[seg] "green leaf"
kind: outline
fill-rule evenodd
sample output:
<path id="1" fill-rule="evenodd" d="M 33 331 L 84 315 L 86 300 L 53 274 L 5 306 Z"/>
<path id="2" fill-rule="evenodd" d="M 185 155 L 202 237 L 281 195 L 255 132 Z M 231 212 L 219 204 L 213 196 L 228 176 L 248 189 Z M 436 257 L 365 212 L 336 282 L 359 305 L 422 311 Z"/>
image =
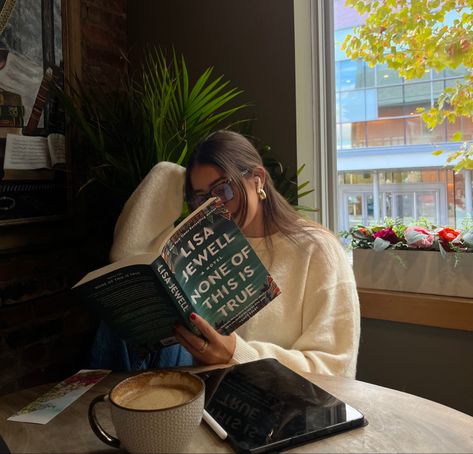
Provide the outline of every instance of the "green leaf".
<path id="1" fill-rule="evenodd" d="M 457 131 L 452 135 L 452 139 L 450 140 L 457 142 L 462 140 L 463 136 L 463 132 L 461 131 Z"/>

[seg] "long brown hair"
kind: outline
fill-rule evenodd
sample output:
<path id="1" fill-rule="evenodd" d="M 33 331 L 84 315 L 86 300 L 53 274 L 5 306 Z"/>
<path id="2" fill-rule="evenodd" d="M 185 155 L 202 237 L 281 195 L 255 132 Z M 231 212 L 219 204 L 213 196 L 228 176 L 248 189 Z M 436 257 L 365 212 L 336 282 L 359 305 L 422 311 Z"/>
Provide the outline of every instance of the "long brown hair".
<path id="1" fill-rule="evenodd" d="M 198 145 L 190 157 L 186 171 L 186 179 L 185 190 L 187 201 L 191 198 L 193 191 L 190 179 L 190 175 L 194 167 L 199 164 L 209 164 L 214 165 L 221 169 L 227 177 L 232 179 L 233 189 L 239 193 L 241 202 L 236 218 L 240 220 L 246 219 L 248 204 L 247 195 L 243 183 L 244 178 L 253 177 L 253 170 L 259 166 L 264 169 L 265 175 L 264 191 L 268 197 L 263 201 L 263 218 L 264 234 L 267 244 L 271 247 L 270 234 L 276 230 L 294 241 L 294 233 L 305 233 L 304 226 L 309 222 L 298 213 L 276 189 L 270 175 L 264 167 L 262 159 L 257 150 L 247 138 L 240 134 L 229 130 L 221 130 L 211 134 Z M 311 222 L 310 225 L 318 225 Z"/>

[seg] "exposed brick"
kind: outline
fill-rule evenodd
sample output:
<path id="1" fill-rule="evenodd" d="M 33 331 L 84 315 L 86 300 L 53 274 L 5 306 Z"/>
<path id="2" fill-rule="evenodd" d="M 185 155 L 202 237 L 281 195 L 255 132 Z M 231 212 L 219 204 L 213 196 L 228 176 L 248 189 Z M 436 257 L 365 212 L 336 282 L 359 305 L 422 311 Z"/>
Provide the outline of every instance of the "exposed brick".
<path id="1" fill-rule="evenodd" d="M 31 364 L 38 366 L 38 365 L 42 365 L 45 361 L 47 357 L 48 351 L 48 347 L 43 343 L 36 343 L 25 348 L 21 356 L 21 360 L 23 364 L 23 367 L 28 366 Z"/>
<path id="2" fill-rule="evenodd" d="M 6 355 L 0 356 L 2 363 L 2 372 L 0 375 L 0 386 L 4 386 L 6 383 L 14 382 L 18 374 L 18 366 L 20 362 L 13 352 L 11 352 Z"/>
<path id="3" fill-rule="evenodd" d="M 83 9 L 89 9 L 94 8 L 105 11 L 110 11 L 111 13 L 122 14 L 126 17 L 126 10 L 127 0 L 83 0 L 82 4 L 85 8 Z"/>
<path id="4" fill-rule="evenodd" d="M 14 392 L 20 389 L 18 384 L 16 380 L 15 381 L 11 381 L 3 383 L 0 382 L 0 396 Z"/>
<path id="5" fill-rule="evenodd" d="M 66 292 L 62 292 L 43 298 L 37 300 L 33 307 L 32 311 L 35 319 L 41 319 L 45 318 L 52 317 L 68 312 L 70 309 L 68 298 L 70 292 L 68 289 Z"/>
<path id="6" fill-rule="evenodd" d="M 30 322 L 33 318 L 32 304 L 28 302 L 24 303 L 11 306 L 7 306 L 1 309 L 0 325 L 0 329 L 4 330 L 22 326 Z"/>
<path id="7" fill-rule="evenodd" d="M 2 356 L 6 355 L 12 351 L 9 346 L 8 346 L 4 337 L 4 333 L 1 333 L 0 338 L 0 358 L 1 360 Z M 2 364 L 1 361 L 0 364 Z"/>
<path id="8" fill-rule="evenodd" d="M 73 311 L 65 317 L 63 321 L 64 325 L 64 332 L 68 334 L 81 333 L 91 329 L 91 327 L 95 325 L 95 320 L 91 313 L 85 309 L 85 307 Z"/>
<path id="9" fill-rule="evenodd" d="M 74 374 L 79 370 L 84 367 L 82 362 L 78 360 L 73 358 L 69 358 L 62 361 L 50 364 L 44 371 L 45 376 L 48 377 L 48 381 L 60 381 Z"/>
<path id="10" fill-rule="evenodd" d="M 87 22 L 102 29 L 115 30 L 123 35 L 126 30 L 126 16 L 123 11 L 117 11 L 105 10 L 101 8 L 93 7 L 89 7 L 87 10 Z"/>
<path id="11" fill-rule="evenodd" d="M 76 251 L 78 246 L 59 248 L 48 245 L 40 250 L 23 252 L 0 256 L 0 363 L 3 367 L 0 376 L 0 395 L 40 384 L 58 381 L 70 376 L 79 369 L 87 366 L 87 358 L 95 332 L 96 322 L 79 303 L 75 295 L 67 290 L 83 275 L 82 270 L 96 268 L 101 264 L 91 264 L 93 257 L 82 258 Z M 99 89 L 112 90 L 119 86 L 122 74 L 128 69 L 121 52 L 127 49 L 126 11 L 127 0 L 81 0 L 82 56 L 84 86 L 96 85 Z M 110 245 L 106 243 L 112 236 L 108 235 L 100 246 L 106 250 Z"/>
<path id="12" fill-rule="evenodd" d="M 58 335 L 62 332 L 62 320 L 52 320 L 47 322 L 27 328 L 20 329 L 7 334 L 5 337 L 7 343 L 10 348 L 23 347 L 38 341 Z"/>
<path id="13" fill-rule="evenodd" d="M 100 49 L 93 47 L 87 49 L 88 55 L 91 60 L 105 64 L 112 67 L 116 71 L 120 71 L 123 73 L 128 70 L 127 63 L 124 57 L 124 52 L 122 48 L 116 47 L 111 47 L 103 49 L 104 48 Z"/>
<path id="14" fill-rule="evenodd" d="M 126 8 L 128 3 L 124 0 L 107 0 L 103 1 L 87 0 L 82 0 L 82 35 L 83 69 L 84 85 L 94 85 L 105 90 L 112 90 L 120 85 L 121 80 L 120 76 L 126 69 L 126 64 L 121 57 L 121 53 L 127 50 Z"/>
<path id="15" fill-rule="evenodd" d="M 55 379 L 49 377 L 44 368 L 37 368 L 33 370 L 30 370 L 25 374 L 19 377 L 18 381 L 18 385 L 20 389 L 28 388 L 42 384 L 55 381 Z"/>
<path id="16" fill-rule="evenodd" d="M 30 276 L 21 280 L 10 282 L 3 290 L 3 306 L 10 306 L 37 298 L 56 293 L 68 287 L 68 284 L 64 276 Z"/>
<path id="17" fill-rule="evenodd" d="M 117 46 L 117 40 L 119 40 L 119 35 L 116 35 L 113 31 L 109 29 L 105 29 L 92 25 L 87 25 L 83 27 L 83 33 L 87 38 L 87 42 L 89 46 L 93 42 L 94 47 L 103 48 L 108 48 L 112 44 L 113 46 Z"/>
<path id="18" fill-rule="evenodd" d="M 59 359 L 61 360 L 43 367 L 37 367 L 20 376 L 18 380 L 18 384 L 21 389 L 37 386 L 41 384 L 49 383 L 53 384 L 66 378 L 79 370 L 77 364 L 71 363 L 71 360 Z"/>
<path id="19" fill-rule="evenodd" d="M 48 353 L 51 359 L 50 363 L 60 362 L 66 362 L 71 359 L 80 367 L 85 367 L 87 361 L 84 359 L 88 357 L 95 334 L 95 326 L 79 334 L 73 334 L 68 333 L 52 342 L 48 343 L 49 351 Z"/>

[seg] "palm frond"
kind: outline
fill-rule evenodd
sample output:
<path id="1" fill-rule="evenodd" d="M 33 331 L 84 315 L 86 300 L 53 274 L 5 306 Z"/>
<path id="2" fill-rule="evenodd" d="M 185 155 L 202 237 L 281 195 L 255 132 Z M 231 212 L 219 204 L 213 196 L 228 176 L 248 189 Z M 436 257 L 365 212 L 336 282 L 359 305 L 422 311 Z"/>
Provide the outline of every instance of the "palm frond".
<path id="1" fill-rule="evenodd" d="M 190 153 L 203 138 L 217 129 L 245 127 L 252 120 L 243 118 L 236 119 L 236 115 L 249 107 L 246 103 L 235 103 L 244 92 L 231 84 L 222 75 L 214 77 L 214 67 L 207 67 L 192 83 L 184 56 L 177 54 L 174 49 L 169 57 L 161 48 L 147 50 L 141 70 L 132 75 L 125 75 L 118 90 L 108 92 L 100 92 L 77 81 L 75 90 L 71 88 L 66 92 L 58 88 L 59 97 L 71 119 L 81 133 L 82 142 L 80 159 L 84 170 L 80 186 L 82 191 L 97 184 L 113 193 L 124 202 L 155 164 L 165 159 L 186 166 Z M 313 190 L 302 191 L 308 183 L 297 185 L 297 173 L 292 175 L 276 160 L 265 153 L 264 162 L 272 176 L 279 191 L 293 204 L 298 204 L 298 199 Z"/>

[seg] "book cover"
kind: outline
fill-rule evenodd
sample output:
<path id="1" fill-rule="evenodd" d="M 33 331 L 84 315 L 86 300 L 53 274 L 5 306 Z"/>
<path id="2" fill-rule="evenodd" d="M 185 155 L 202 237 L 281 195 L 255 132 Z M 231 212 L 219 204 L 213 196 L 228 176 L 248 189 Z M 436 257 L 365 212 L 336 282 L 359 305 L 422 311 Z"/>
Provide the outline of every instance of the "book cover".
<path id="1" fill-rule="evenodd" d="M 177 320 L 199 335 L 189 319 L 190 313 L 195 312 L 204 318 L 221 334 L 229 334 L 260 310 L 281 292 L 278 287 L 224 206 L 218 198 L 213 198 L 194 211 L 175 228 L 164 242 L 159 253 L 136 256 L 122 260 L 90 273 L 74 287 L 88 303 L 92 309 L 114 329 L 118 335 L 131 344 L 139 346 L 169 345 L 176 342 L 172 331 Z"/>

